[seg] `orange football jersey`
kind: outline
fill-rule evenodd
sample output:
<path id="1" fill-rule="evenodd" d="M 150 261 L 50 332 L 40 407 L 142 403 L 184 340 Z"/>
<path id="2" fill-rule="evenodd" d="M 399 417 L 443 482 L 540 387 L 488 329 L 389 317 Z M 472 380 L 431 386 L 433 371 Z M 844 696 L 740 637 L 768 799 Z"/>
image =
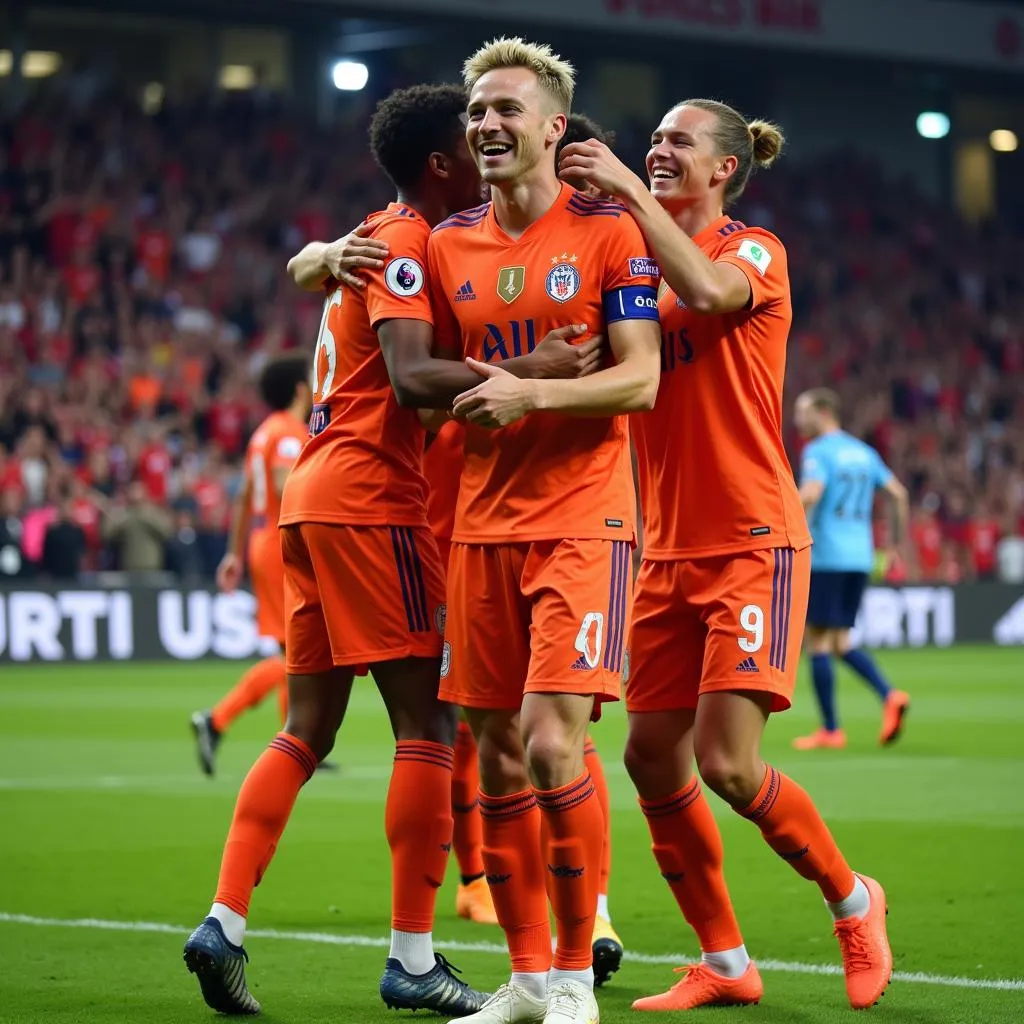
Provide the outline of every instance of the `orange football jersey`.
<path id="1" fill-rule="evenodd" d="M 306 437 L 306 426 L 286 411 L 279 411 L 270 414 L 255 431 L 248 444 L 246 454 L 246 470 L 251 481 L 250 528 L 255 531 L 266 528 L 276 531 L 281 511 L 281 498 L 274 485 L 274 470 L 291 467 L 300 453 Z"/>
<path id="2" fill-rule="evenodd" d="M 426 526 L 426 484 L 421 471 L 425 434 L 415 410 L 402 408 L 397 403 L 376 333 L 376 326 L 387 319 L 433 320 L 424 271 L 429 226 L 411 209 L 392 202 L 385 211 L 371 215 L 372 236 L 387 242 L 393 255 L 383 270 L 364 272 L 366 290 L 353 290 L 336 283 L 327 294 L 314 359 L 314 405 L 306 443 L 287 482 L 282 502 L 281 524 L 312 522 L 360 525 Z"/>
<path id="3" fill-rule="evenodd" d="M 662 373 L 655 409 L 632 417 L 631 425 L 637 450 L 644 531 L 644 559 L 687 559 L 775 547 L 804 548 L 811 542 L 808 527 L 782 439 L 782 400 L 788 335 L 792 318 L 786 251 L 779 240 L 767 231 L 746 226 L 725 216 L 709 225 L 693 239 L 712 261 L 734 264 L 749 278 L 752 294 L 751 308 L 723 315 L 701 315 L 690 311 L 666 284 L 659 299 L 662 328 Z"/>
<path id="4" fill-rule="evenodd" d="M 428 521 L 432 533 L 440 542 L 450 542 L 453 534 L 456 508 L 464 460 L 463 447 L 465 436 L 464 426 L 456 421 L 448 421 L 427 447 L 423 459 L 423 470 L 429 489 L 427 507 Z"/>
<path id="5" fill-rule="evenodd" d="M 636 222 L 619 203 L 588 198 L 565 185 L 550 209 L 515 240 L 501 230 L 490 203 L 454 216 L 436 227 L 428 245 L 428 276 L 435 312 L 435 345 L 440 349 L 491 363 L 529 353 L 552 329 L 572 324 L 587 324 L 590 334 L 607 332 L 607 324 L 624 319 L 657 319 L 656 287 L 658 274 Z M 634 503 L 626 418 L 622 416 L 581 418 L 552 413 L 533 413 L 500 431 L 467 426 L 454 540 L 463 543 L 505 543 L 568 538 L 630 540 L 634 537 Z"/>

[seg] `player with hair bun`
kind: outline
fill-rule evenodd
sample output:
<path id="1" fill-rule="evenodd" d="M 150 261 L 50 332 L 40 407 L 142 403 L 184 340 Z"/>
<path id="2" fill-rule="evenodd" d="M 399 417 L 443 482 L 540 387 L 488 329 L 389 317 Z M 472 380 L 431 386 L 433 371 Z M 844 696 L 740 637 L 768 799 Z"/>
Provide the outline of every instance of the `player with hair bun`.
<path id="1" fill-rule="evenodd" d="M 585 177 L 594 187 L 621 200 L 639 224 L 664 276 L 658 307 L 662 326 L 661 379 L 655 408 L 633 420 L 644 521 L 645 548 L 635 598 L 627 704 L 631 722 L 625 758 L 651 832 L 655 857 L 702 949 L 702 957 L 670 991 L 634 1002 L 639 1010 L 673 1011 L 708 1005 L 757 1003 L 764 991 L 760 976 L 747 954 L 724 880 L 721 836 L 692 765 L 711 789 L 759 828 L 768 844 L 802 876 L 818 885 L 831 912 L 843 957 L 848 998 L 854 1008 L 870 1007 L 882 996 L 892 972 L 884 891 L 873 879 L 853 873 L 806 791 L 761 758 L 760 742 L 768 716 L 791 704 L 808 602 L 811 536 L 782 440 L 782 399 L 787 340 L 792 318 L 786 251 L 774 234 L 736 221 L 724 212 L 741 196 L 754 169 L 770 167 L 783 148 L 783 133 L 773 123 L 747 120 L 733 108 L 713 100 L 692 98 L 671 108 L 653 133 L 646 163 L 649 187 L 595 139 L 566 147 L 559 166 L 562 178 Z"/>

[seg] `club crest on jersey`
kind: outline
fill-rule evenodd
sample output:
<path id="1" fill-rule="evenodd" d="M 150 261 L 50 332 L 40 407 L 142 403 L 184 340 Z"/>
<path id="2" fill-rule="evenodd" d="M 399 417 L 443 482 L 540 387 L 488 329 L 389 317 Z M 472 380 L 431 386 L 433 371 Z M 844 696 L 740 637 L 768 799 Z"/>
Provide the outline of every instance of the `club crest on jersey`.
<path id="1" fill-rule="evenodd" d="M 444 636 L 446 624 L 446 604 L 440 604 L 435 611 L 434 619 L 435 627 L 439 635 Z"/>
<path id="2" fill-rule="evenodd" d="M 545 291 L 551 298 L 560 303 L 568 302 L 579 292 L 581 284 L 580 274 L 574 265 L 578 257 L 574 254 L 563 253 L 560 257 L 552 257 L 553 266 L 546 276 Z"/>
<path id="3" fill-rule="evenodd" d="M 521 295 L 525 287 L 525 276 L 526 270 L 525 266 L 512 266 L 501 268 L 498 273 L 497 294 L 508 305 Z"/>
<path id="4" fill-rule="evenodd" d="M 410 257 L 399 257 L 390 261 L 385 269 L 384 276 L 386 286 L 394 294 L 405 297 L 411 297 L 417 295 L 423 288 L 425 277 L 423 270 L 419 263 Z"/>

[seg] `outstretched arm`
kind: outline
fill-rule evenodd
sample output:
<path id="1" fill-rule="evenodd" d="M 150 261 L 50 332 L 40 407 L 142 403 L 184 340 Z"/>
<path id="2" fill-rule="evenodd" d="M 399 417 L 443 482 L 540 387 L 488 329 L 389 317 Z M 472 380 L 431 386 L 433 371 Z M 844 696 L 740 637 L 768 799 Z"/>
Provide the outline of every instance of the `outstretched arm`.
<path id="1" fill-rule="evenodd" d="M 346 235 L 332 242 L 313 241 L 309 243 L 288 261 L 287 271 L 297 285 L 306 290 L 319 292 L 330 279 L 335 279 L 352 288 L 366 289 L 366 281 L 352 271 L 362 269 L 383 269 L 388 247 L 386 243 L 368 236 L 372 228 L 364 223 Z"/>

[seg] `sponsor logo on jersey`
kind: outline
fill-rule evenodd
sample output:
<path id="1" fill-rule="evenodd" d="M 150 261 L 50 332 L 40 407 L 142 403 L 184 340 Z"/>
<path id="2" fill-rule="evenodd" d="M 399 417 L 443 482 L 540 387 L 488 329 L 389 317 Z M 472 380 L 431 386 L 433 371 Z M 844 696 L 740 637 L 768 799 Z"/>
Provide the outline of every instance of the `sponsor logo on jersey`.
<path id="1" fill-rule="evenodd" d="M 660 267 L 654 260 L 648 257 L 634 257 L 628 259 L 628 267 L 630 276 L 639 276 L 660 277 Z"/>

